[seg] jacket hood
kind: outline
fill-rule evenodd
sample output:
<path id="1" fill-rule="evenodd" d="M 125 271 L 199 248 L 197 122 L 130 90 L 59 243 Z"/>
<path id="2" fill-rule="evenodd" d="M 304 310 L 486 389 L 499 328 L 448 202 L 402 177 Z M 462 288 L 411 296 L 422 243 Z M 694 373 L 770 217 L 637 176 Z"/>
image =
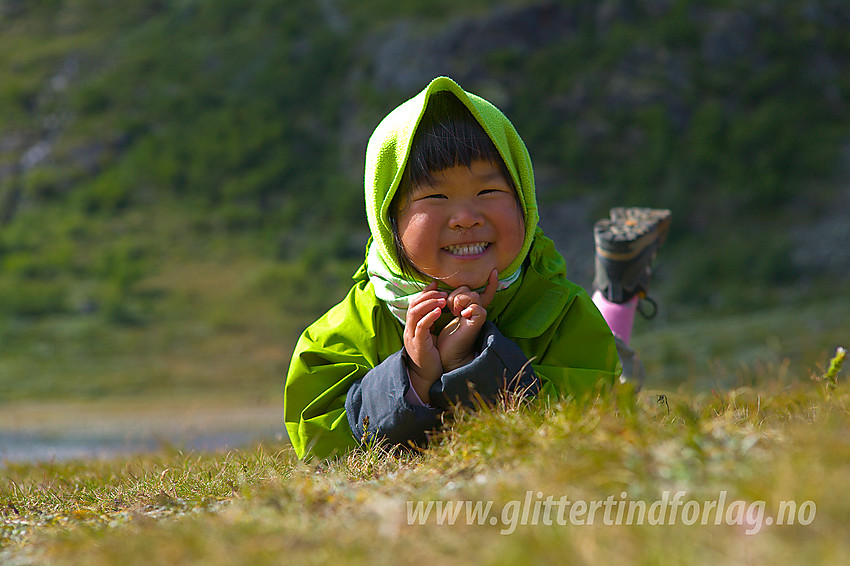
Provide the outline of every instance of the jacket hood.
<path id="1" fill-rule="evenodd" d="M 394 250 L 392 227 L 389 216 L 390 205 L 401 181 L 416 130 L 431 96 L 436 92 L 448 91 L 454 94 L 470 111 L 494 143 L 512 177 L 525 217 L 525 237 L 523 246 L 518 256 L 499 276 L 503 278 L 517 271 L 528 254 L 538 222 L 538 213 L 531 160 L 526 147 L 513 125 L 501 111 L 485 99 L 464 90 L 449 77 L 438 77 L 431 81 L 424 90 L 392 111 L 378 125 L 367 145 L 364 181 L 367 217 L 374 245 L 386 265 L 397 277 L 403 274 Z"/>

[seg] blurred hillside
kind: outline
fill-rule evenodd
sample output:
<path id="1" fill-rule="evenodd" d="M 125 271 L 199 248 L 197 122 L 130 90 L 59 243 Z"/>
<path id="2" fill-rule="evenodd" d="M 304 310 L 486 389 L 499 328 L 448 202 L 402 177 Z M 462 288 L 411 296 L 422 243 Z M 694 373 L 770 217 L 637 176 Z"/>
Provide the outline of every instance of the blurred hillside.
<path id="1" fill-rule="evenodd" d="M 367 233 L 362 201 L 363 151 L 370 132 L 385 113 L 442 73 L 495 102 L 514 121 L 534 157 L 543 227 L 559 243 L 577 283 L 591 282 L 592 222 L 614 204 L 672 207 L 675 225 L 658 279 L 659 294 L 683 316 L 706 309 L 736 311 L 837 294 L 850 275 L 850 5 L 840 0 L 731 1 L 487 1 L 219 0 L 215 1 L 3 0 L 0 5 L 0 297 L 3 372 L 10 376 L 35 354 L 88 374 L 100 348 L 126 348 L 144 359 L 204 343 L 210 358 L 226 344 L 257 357 L 248 362 L 283 372 L 287 355 L 257 353 L 292 342 L 303 325 L 340 298 L 362 256 Z M 143 389 L 156 380 L 141 358 L 131 381 Z M 204 371 L 227 378 L 229 369 L 213 364 Z M 105 383 L 82 387 L 86 395 L 110 389 Z M 46 377 L 42 390 L 56 393 L 55 381 Z"/>

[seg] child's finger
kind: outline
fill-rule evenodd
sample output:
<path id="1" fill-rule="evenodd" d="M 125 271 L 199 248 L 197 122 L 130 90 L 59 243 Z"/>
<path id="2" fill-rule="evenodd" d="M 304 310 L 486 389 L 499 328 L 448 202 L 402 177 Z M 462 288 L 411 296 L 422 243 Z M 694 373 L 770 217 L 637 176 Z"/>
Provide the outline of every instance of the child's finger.
<path id="1" fill-rule="evenodd" d="M 471 323 L 476 324 L 486 318 L 486 310 L 482 305 L 473 303 L 461 312 L 461 316 L 469 320 Z"/>
<path id="2" fill-rule="evenodd" d="M 447 294 L 444 292 L 432 289 L 430 290 L 426 290 L 412 298 L 407 309 L 411 309 L 422 303 L 435 299 L 447 300 Z"/>
<path id="3" fill-rule="evenodd" d="M 473 293 L 471 289 L 467 286 L 460 286 L 452 291 L 448 296 L 448 301 L 452 304 L 457 296 L 461 295 L 465 295 L 471 293 Z"/>
<path id="4" fill-rule="evenodd" d="M 408 326 L 415 326 L 423 316 L 436 309 L 439 312 L 442 308 L 446 306 L 446 300 L 442 297 L 432 297 L 409 307 L 406 320 Z"/>
<path id="5" fill-rule="evenodd" d="M 498 270 L 494 269 L 490 273 L 487 284 L 484 290 L 480 295 L 480 299 L 479 303 L 485 308 L 489 306 L 495 296 L 498 286 L 499 281 L 498 278 Z"/>
<path id="6" fill-rule="evenodd" d="M 448 298 L 450 309 L 453 315 L 457 316 L 461 316 L 461 311 L 470 304 L 479 302 L 480 298 L 478 293 L 465 286 L 461 286 L 453 291 Z"/>
<path id="7" fill-rule="evenodd" d="M 438 320 L 441 315 L 441 308 L 435 308 L 420 318 L 415 327 L 415 334 L 414 338 L 419 339 L 430 339 L 430 330 L 434 323 Z"/>
<path id="8" fill-rule="evenodd" d="M 427 293 L 433 291 L 437 291 L 438 287 L 438 283 L 437 281 L 433 281 L 423 288 L 419 294 L 422 294 Z"/>
<path id="9" fill-rule="evenodd" d="M 413 340 L 421 344 L 425 343 L 429 335 L 430 329 L 442 313 L 443 303 L 442 299 L 420 304 L 413 308 L 409 309 L 404 330 L 405 340 Z"/>
<path id="10" fill-rule="evenodd" d="M 453 298 L 450 303 L 451 313 L 458 317 L 464 309 L 470 305 L 478 301 L 478 294 L 471 291 L 469 293 L 458 295 Z"/>
<path id="11" fill-rule="evenodd" d="M 434 352 L 436 347 L 434 338 L 430 331 L 433 325 L 439 317 L 441 313 L 441 309 L 433 309 L 418 320 L 415 325 L 408 325 L 404 331 L 404 343 L 408 353 L 417 365 L 422 366 L 429 356 L 428 352 Z"/>
<path id="12" fill-rule="evenodd" d="M 412 299 L 409 304 L 409 308 L 413 308 L 419 304 L 430 300 L 437 299 L 447 300 L 447 296 L 444 292 L 436 291 L 428 291 L 422 293 L 418 295 Z"/>

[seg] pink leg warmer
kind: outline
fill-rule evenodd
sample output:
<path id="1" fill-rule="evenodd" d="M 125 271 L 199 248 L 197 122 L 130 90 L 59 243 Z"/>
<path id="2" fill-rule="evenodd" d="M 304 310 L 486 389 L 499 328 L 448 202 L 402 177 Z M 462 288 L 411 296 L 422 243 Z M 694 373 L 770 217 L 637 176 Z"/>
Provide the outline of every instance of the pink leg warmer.
<path id="1" fill-rule="evenodd" d="M 614 303 L 607 300 L 599 291 L 595 291 L 592 296 L 592 300 L 602 314 L 613 334 L 618 337 L 627 344 L 629 343 L 632 331 L 635 314 L 638 301 L 638 297 L 636 296 L 624 303 Z"/>

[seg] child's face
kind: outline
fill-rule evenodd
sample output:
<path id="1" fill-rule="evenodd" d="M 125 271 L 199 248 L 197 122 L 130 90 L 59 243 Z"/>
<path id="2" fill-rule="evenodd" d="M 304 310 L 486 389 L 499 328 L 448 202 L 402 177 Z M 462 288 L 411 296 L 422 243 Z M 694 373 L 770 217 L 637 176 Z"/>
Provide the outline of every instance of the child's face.
<path id="1" fill-rule="evenodd" d="M 413 187 L 408 199 L 398 214 L 398 227 L 400 238 L 407 256 L 420 272 L 455 288 L 465 285 L 473 289 L 484 286 L 493 268 L 500 272 L 513 262 L 522 249 L 525 232 L 524 221 L 514 191 L 497 166 L 485 161 L 476 161 L 470 167 L 456 166 L 434 174 L 434 184 Z"/>

